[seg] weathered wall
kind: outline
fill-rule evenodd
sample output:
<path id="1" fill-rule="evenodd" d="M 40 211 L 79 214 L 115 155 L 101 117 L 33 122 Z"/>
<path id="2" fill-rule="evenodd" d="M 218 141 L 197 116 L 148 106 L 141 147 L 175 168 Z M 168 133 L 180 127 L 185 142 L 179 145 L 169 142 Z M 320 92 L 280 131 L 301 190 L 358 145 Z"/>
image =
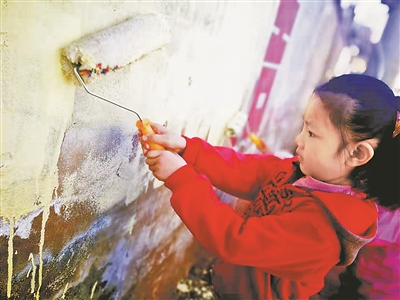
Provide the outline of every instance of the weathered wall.
<path id="1" fill-rule="evenodd" d="M 221 142 L 225 125 L 251 94 L 262 57 L 270 36 L 278 2 L 259 3 L 189 2 L 73 2 L 23 2 L 3 1 L 1 5 L 2 31 L 2 123 L 0 257 L 0 298 L 21 299 L 145 299 L 166 298 L 177 278 L 184 275 L 197 253 L 198 246 L 169 206 L 169 192 L 164 186 L 155 185 L 141 155 L 136 136 L 134 115 L 94 98 L 64 79 L 61 71 L 60 58 L 62 48 L 87 34 L 103 29 L 141 13 L 156 12 L 166 15 L 172 30 L 172 42 L 162 50 L 152 53 L 134 64 L 98 79 L 90 85 L 90 90 L 137 110 L 142 115 L 160 123 L 168 122 L 168 127 L 186 134 L 207 137 L 209 141 L 216 144 Z"/>

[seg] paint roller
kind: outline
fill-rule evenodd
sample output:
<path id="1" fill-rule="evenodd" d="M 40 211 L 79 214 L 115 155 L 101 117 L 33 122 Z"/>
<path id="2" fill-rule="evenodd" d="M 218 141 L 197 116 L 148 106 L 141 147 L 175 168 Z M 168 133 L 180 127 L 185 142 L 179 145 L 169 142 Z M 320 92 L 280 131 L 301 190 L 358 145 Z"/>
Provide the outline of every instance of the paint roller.
<path id="1" fill-rule="evenodd" d="M 74 81 L 78 81 L 90 95 L 117 106 L 135 114 L 139 119 L 136 123 L 137 128 L 144 134 L 155 134 L 148 119 L 142 119 L 139 114 L 135 111 L 90 91 L 86 86 L 96 78 L 129 65 L 140 59 L 152 52 L 160 49 L 168 43 L 170 39 L 170 31 L 167 23 L 165 17 L 159 14 L 140 14 L 124 22 L 87 36 L 71 44 L 63 49 L 62 60 L 63 71 L 66 78 Z M 162 146 L 155 144 L 150 144 L 150 149 L 164 149 Z"/>

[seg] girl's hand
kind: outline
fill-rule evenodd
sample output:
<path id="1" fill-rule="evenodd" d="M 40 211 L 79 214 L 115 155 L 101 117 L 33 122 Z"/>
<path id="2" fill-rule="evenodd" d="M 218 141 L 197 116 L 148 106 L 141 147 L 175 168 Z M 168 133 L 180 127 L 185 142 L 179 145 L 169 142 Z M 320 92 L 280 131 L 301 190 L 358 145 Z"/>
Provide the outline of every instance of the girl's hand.
<path id="1" fill-rule="evenodd" d="M 180 135 L 168 132 L 168 130 L 163 126 L 151 122 L 151 126 L 156 134 L 143 135 L 141 131 L 138 133 L 142 147 L 144 155 L 146 155 L 150 148 L 148 145 L 154 143 L 163 146 L 167 150 L 177 153 L 183 152 L 186 147 L 186 140 Z"/>
<path id="2" fill-rule="evenodd" d="M 148 150 L 146 156 L 146 163 L 149 167 L 155 177 L 160 180 L 164 181 L 177 170 L 187 164 L 179 154 L 164 150 Z"/>

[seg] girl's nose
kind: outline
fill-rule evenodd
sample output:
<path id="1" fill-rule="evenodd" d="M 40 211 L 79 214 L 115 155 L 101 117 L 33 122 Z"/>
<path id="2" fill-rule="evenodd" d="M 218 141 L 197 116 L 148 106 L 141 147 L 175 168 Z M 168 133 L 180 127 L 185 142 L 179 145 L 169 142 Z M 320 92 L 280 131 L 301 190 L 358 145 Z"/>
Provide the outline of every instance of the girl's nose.
<path id="1" fill-rule="evenodd" d="M 301 136 L 303 131 L 299 134 L 298 134 L 297 138 L 296 136 L 294 143 L 295 141 L 295 145 L 299 148 L 302 148 L 303 146 L 303 144 Z"/>

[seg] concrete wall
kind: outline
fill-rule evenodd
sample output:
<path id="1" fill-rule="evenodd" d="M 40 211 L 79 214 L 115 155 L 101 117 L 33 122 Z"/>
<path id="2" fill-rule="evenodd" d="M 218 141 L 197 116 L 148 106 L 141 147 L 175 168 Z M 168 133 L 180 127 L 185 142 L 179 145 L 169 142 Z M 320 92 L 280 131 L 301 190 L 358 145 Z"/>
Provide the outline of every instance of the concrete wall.
<path id="1" fill-rule="evenodd" d="M 141 13 L 157 12 L 166 15 L 172 30 L 172 42 L 164 48 L 123 69 L 110 73 L 90 84 L 90 89 L 137 111 L 143 116 L 160 123 L 168 122 L 168 127 L 191 136 L 203 136 L 215 144 L 222 143 L 225 125 L 248 98 L 254 86 L 279 2 L 254 3 L 214 2 L 147 2 L 143 1 L 95 2 L 23 2 L 3 1 L 1 5 L 2 31 L 2 126 L 0 240 L 0 299 L 148 299 L 167 298 L 178 278 L 184 275 L 196 257 L 199 247 L 169 205 L 169 190 L 155 183 L 145 165 L 137 141 L 134 115 L 95 98 L 63 78 L 60 61 L 61 52 L 64 47 L 88 34 L 101 30 Z"/>

